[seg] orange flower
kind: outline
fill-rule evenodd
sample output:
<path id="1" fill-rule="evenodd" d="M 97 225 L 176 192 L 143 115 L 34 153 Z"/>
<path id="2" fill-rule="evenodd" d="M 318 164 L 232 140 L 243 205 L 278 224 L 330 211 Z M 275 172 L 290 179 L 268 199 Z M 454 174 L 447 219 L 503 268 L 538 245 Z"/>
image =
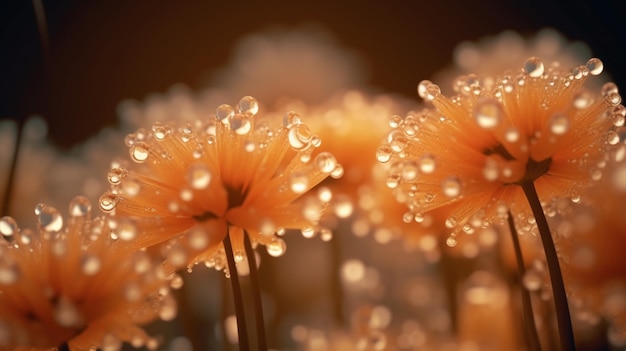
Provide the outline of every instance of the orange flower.
<path id="1" fill-rule="evenodd" d="M 155 123 L 151 132 L 141 129 L 127 137 L 131 158 L 139 166 L 133 169 L 116 165 L 108 175 L 113 189 L 101 197 L 100 208 L 120 218 L 129 217 L 137 220 L 139 228 L 136 248 L 148 247 L 166 242 L 166 262 L 174 268 L 203 262 L 220 270 L 226 267 L 222 241 L 230 233 L 236 260 L 244 259 L 243 236 L 246 231 L 254 243 L 266 244 L 269 255 L 278 256 L 284 252 L 286 243 L 278 236 L 291 228 L 307 231 L 319 230 L 318 222 L 329 199 L 323 196 L 305 195 L 310 189 L 341 168 L 330 153 L 324 152 L 313 158 L 311 153 L 320 143 L 320 139 L 313 135 L 297 114 L 290 112 L 285 115 L 282 127 L 273 128 L 270 121 L 256 118 L 258 103 L 253 97 L 243 97 L 239 103 L 237 113 L 230 105 L 220 105 L 216 112 L 216 118 L 197 121 L 193 124 L 177 125 Z"/>
<path id="2" fill-rule="evenodd" d="M 33 350 L 51 350 L 64 344 L 68 344 L 70 350 L 88 350 L 99 348 L 115 350 L 121 347 L 122 342 L 131 342 L 136 348 L 145 345 L 151 348 L 157 347 L 156 340 L 149 337 L 137 326 L 158 318 L 170 319 L 175 316 L 175 302 L 168 293 L 169 280 L 164 278 L 159 266 L 153 266 L 144 252 L 133 253 L 127 250 L 122 239 L 114 240 L 109 221 L 103 218 L 90 219 L 90 203 L 83 197 L 78 197 L 70 203 L 70 218 L 68 227 L 63 228 L 63 219 L 56 209 L 41 204 L 36 207 L 39 225 L 38 231 L 20 230 L 12 217 L 0 218 L 0 229 L 6 240 L 0 239 L 0 349 Z"/>
<path id="3" fill-rule="evenodd" d="M 453 231 L 447 242 L 450 246 L 456 245 L 458 232 L 471 233 L 492 223 L 505 222 L 509 209 L 514 214 L 519 231 L 533 231 L 534 220 L 521 187 L 516 185 L 533 181 L 548 216 L 558 209 L 549 206 L 551 200 L 560 197 L 568 197 L 575 202 L 580 202 L 581 189 L 600 178 L 602 169 L 611 155 L 608 151 L 620 143 L 619 131 L 622 127 L 625 111 L 615 85 L 611 83 L 604 84 L 601 97 L 585 90 L 582 85 L 589 76 L 600 74 L 604 66 L 599 59 L 591 59 L 584 65 L 567 72 L 556 63 L 546 67 L 537 57 L 527 59 L 522 72 L 506 72 L 500 77 L 488 77 L 481 79 L 472 75 L 459 77 L 456 82 L 457 95 L 449 99 L 442 95 L 438 86 L 428 81 L 420 82 L 418 89 L 419 94 L 434 106 L 402 118 L 394 117 L 391 121 L 393 129 L 388 136 L 388 143 L 377 150 L 379 162 L 392 162 L 387 182 L 390 187 L 395 189 L 396 195 L 418 217 L 431 210 L 442 207 L 447 213 L 446 226 Z"/>

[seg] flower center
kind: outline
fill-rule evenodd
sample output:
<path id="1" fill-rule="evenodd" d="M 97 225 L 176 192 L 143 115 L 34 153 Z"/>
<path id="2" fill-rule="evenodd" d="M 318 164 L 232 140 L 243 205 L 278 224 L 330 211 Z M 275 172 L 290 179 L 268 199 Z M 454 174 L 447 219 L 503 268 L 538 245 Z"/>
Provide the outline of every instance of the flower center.
<path id="1" fill-rule="evenodd" d="M 536 161 L 530 158 L 529 157 L 526 167 L 526 171 L 523 177 L 514 184 L 521 185 L 530 182 L 532 182 L 540 177 L 545 174 L 549 170 L 551 163 L 552 159 L 548 158 L 541 161 Z"/>
<path id="2" fill-rule="evenodd" d="M 243 191 L 241 188 L 235 188 L 231 186 L 226 186 L 227 194 L 227 198 L 228 204 L 227 209 L 239 207 L 243 204 L 247 196 L 248 190 Z M 199 222 L 203 222 L 221 217 L 212 212 L 207 211 L 201 214 L 192 216 L 192 218 Z"/>

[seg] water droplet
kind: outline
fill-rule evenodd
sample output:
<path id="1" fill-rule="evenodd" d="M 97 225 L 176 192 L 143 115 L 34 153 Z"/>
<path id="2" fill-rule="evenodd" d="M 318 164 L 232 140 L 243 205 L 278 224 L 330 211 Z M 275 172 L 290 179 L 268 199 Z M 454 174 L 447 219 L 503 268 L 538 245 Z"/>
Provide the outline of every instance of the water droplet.
<path id="1" fill-rule="evenodd" d="M 392 151 L 390 147 L 387 145 L 382 145 L 377 149 L 376 156 L 377 160 L 381 163 L 385 163 L 389 161 L 391 158 Z"/>
<path id="2" fill-rule="evenodd" d="M 499 102 L 489 99 L 483 99 L 478 102 L 474 108 L 474 117 L 477 123 L 481 128 L 488 129 L 492 129 L 496 127 L 500 122 L 502 118 L 503 112 L 502 108 Z"/>
<path id="3" fill-rule="evenodd" d="M 454 217 L 450 217 L 445 220 L 445 227 L 448 228 L 452 228 L 456 226 L 457 222 L 456 218 Z"/>
<path id="4" fill-rule="evenodd" d="M 130 241 L 136 238 L 137 234 L 137 227 L 133 221 L 127 220 L 122 220 L 117 223 L 115 233 L 117 234 L 118 238 L 124 241 Z"/>
<path id="5" fill-rule="evenodd" d="M 337 165 L 336 159 L 331 153 L 327 152 L 322 152 L 315 157 L 315 163 L 319 171 L 323 173 L 330 173 L 334 170 Z"/>
<path id="6" fill-rule="evenodd" d="M 446 239 L 446 245 L 450 247 L 455 247 L 457 244 L 458 243 L 456 238 L 452 236 L 451 236 Z"/>
<path id="7" fill-rule="evenodd" d="M 121 187 L 123 191 L 124 194 L 133 197 L 138 195 L 141 189 L 141 184 L 139 180 L 135 177 L 133 176 L 129 176 L 131 177 L 128 177 L 122 182 Z"/>
<path id="8" fill-rule="evenodd" d="M 430 84 L 430 85 L 426 87 L 426 95 L 424 99 L 427 101 L 432 101 L 434 100 L 441 95 L 441 91 L 439 86 L 435 84 Z"/>
<path id="9" fill-rule="evenodd" d="M 119 184 L 125 176 L 126 174 L 126 170 L 121 168 L 113 168 L 108 172 L 107 177 L 108 180 L 110 184 L 115 185 Z"/>
<path id="10" fill-rule="evenodd" d="M 285 253 L 286 249 L 286 243 L 281 239 L 276 237 L 274 238 L 273 238 L 271 242 L 267 244 L 266 249 L 269 255 L 275 257 L 279 257 L 283 255 Z"/>
<path id="11" fill-rule="evenodd" d="M 130 146 L 130 155 L 133 160 L 134 161 L 138 163 L 142 163 L 147 160 L 148 157 L 150 153 L 149 147 L 146 143 L 140 142 L 138 142 Z"/>
<path id="12" fill-rule="evenodd" d="M 595 76 L 601 74 L 604 68 L 603 64 L 601 60 L 597 58 L 592 58 L 587 61 L 586 66 L 589 71 L 590 74 Z"/>
<path id="13" fill-rule="evenodd" d="M 606 134 L 606 139 L 608 144 L 611 145 L 617 145 L 620 141 L 620 137 L 618 133 L 612 130 Z"/>
<path id="14" fill-rule="evenodd" d="M 513 143 L 519 140 L 519 133 L 517 129 L 513 127 L 510 127 L 505 133 L 505 138 L 508 142 Z"/>
<path id="15" fill-rule="evenodd" d="M 621 102 L 621 97 L 619 93 L 611 92 L 613 93 L 609 93 L 605 98 L 605 102 L 606 101 L 612 106 L 616 106 L 620 104 Z"/>
<path id="16" fill-rule="evenodd" d="M 81 259 L 81 268 L 83 273 L 88 276 L 91 276 L 99 272 L 101 267 L 101 262 L 99 258 L 97 256 L 89 254 L 85 254 Z"/>
<path id="17" fill-rule="evenodd" d="M 196 227 L 191 230 L 187 235 L 189 246 L 193 249 L 198 251 L 207 248 L 209 243 L 209 237 L 207 233 L 203 229 Z"/>
<path id="18" fill-rule="evenodd" d="M 434 157 L 429 154 L 425 154 L 418 160 L 420 171 L 425 174 L 430 174 L 434 172 L 436 165 L 436 163 Z"/>
<path id="19" fill-rule="evenodd" d="M 259 107 L 258 101 L 254 98 L 250 96 L 245 96 L 239 101 L 238 105 L 238 109 L 240 113 L 249 114 L 253 116 L 257 114 Z"/>
<path id="20" fill-rule="evenodd" d="M 406 181 L 411 181 L 416 179 L 418 175 L 419 171 L 419 169 L 417 165 L 413 162 L 409 162 L 405 163 L 401 171 L 402 179 Z"/>
<path id="21" fill-rule="evenodd" d="M 252 129 L 252 119 L 248 115 L 242 114 L 237 114 L 228 120 L 229 128 L 233 131 L 238 135 L 244 135 L 249 133 Z"/>
<path id="22" fill-rule="evenodd" d="M 295 193 L 299 194 L 303 193 L 307 191 L 309 186 L 309 179 L 307 174 L 305 173 L 299 172 L 295 172 L 291 174 L 290 179 L 290 189 Z"/>
<path id="23" fill-rule="evenodd" d="M 290 144 L 293 149 L 297 151 L 302 150 L 308 147 L 311 140 L 312 135 L 308 126 L 304 124 L 296 124 L 289 128 L 288 135 L 288 139 Z"/>
<path id="24" fill-rule="evenodd" d="M 544 72 L 544 65 L 542 61 L 538 58 L 536 57 L 532 57 L 528 59 L 527 59 L 523 67 L 524 72 L 528 74 L 530 77 L 537 78 L 542 76 Z"/>
<path id="25" fill-rule="evenodd" d="M 190 189 L 184 188 L 182 189 L 181 190 L 179 194 L 180 198 L 180 199 L 186 202 L 188 202 L 192 200 L 193 198 L 193 191 Z"/>
<path id="26" fill-rule="evenodd" d="M 601 89 L 601 95 L 605 97 L 609 95 L 611 93 L 619 93 L 618 88 L 616 84 L 612 82 L 608 82 L 604 84 Z"/>
<path id="27" fill-rule="evenodd" d="M 338 179 L 342 177 L 344 173 L 344 169 L 342 165 L 338 164 L 337 165 L 334 170 L 330 173 L 331 178 L 336 179 Z"/>
<path id="28" fill-rule="evenodd" d="M 169 130 L 160 122 L 154 122 L 152 128 L 152 129 L 155 139 L 160 141 L 165 139 L 169 133 Z"/>
<path id="29" fill-rule="evenodd" d="M 211 179 L 211 173 L 205 164 L 196 164 L 192 165 L 188 168 L 187 175 L 187 182 L 191 188 L 199 190 L 199 189 L 203 189 L 207 188 L 210 183 Z"/>
<path id="30" fill-rule="evenodd" d="M 69 214 L 74 217 L 81 217 L 86 216 L 90 213 L 91 209 L 91 203 L 89 199 L 84 196 L 76 196 L 70 201 L 69 206 Z"/>
<path id="31" fill-rule="evenodd" d="M 175 267 L 181 267 L 187 263 L 187 255 L 184 249 L 178 246 L 177 246 L 170 248 L 167 253 L 167 261 L 172 265 Z"/>
<path id="32" fill-rule="evenodd" d="M 562 135 L 566 133 L 569 129 L 570 125 L 570 118 L 566 115 L 561 113 L 557 113 L 552 116 L 549 121 L 550 130 L 553 134 L 558 135 Z"/>
<path id="33" fill-rule="evenodd" d="M 326 228 L 321 228 L 320 231 L 320 239 L 325 242 L 331 241 L 333 237 L 333 233 L 330 229 Z"/>
<path id="34" fill-rule="evenodd" d="M 593 102 L 593 97 L 586 91 L 579 91 L 573 98 L 573 106 L 577 109 L 584 109 L 590 106 Z"/>
<path id="35" fill-rule="evenodd" d="M 327 187 L 323 186 L 318 189 L 318 196 L 319 200 L 325 203 L 327 203 L 331 201 L 333 195 L 331 190 Z"/>
<path id="36" fill-rule="evenodd" d="M 114 211 L 116 207 L 119 200 L 117 196 L 111 192 L 107 192 L 100 197 L 99 201 L 100 209 L 106 213 L 110 213 Z"/>
<path id="37" fill-rule="evenodd" d="M 43 204 L 38 204 L 38 210 L 36 211 L 38 224 L 42 227 L 42 229 L 48 232 L 57 232 L 61 230 L 63 226 L 63 219 L 59 211 L 52 207 L 47 206 Z"/>
<path id="38" fill-rule="evenodd" d="M 225 124 L 229 122 L 227 121 L 230 119 L 234 116 L 235 112 L 233 108 L 230 105 L 226 104 L 222 104 L 217 107 L 216 112 L 216 120 L 220 121 Z"/>
<path id="39" fill-rule="evenodd" d="M 297 124 L 301 124 L 303 122 L 302 121 L 300 117 L 297 113 L 293 111 L 288 111 L 283 117 L 283 126 L 288 129 Z"/>
<path id="40" fill-rule="evenodd" d="M 461 193 L 461 184 L 460 180 L 456 177 L 449 177 L 443 180 L 441 185 L 443 193 L 448 197 L 456 197 L 460 195 Z"/>
<path id="41" fill-rule="evenodd" d="M 5 217 L 0 218 L 0 234 L 1 234 L 6 237 L 10 237 L 17 233 L 19 229 L 18 225 L 14 218 L 7 216 L 3 216 Z"/>
<path id="42" fill-rule="evenodd" d="M 305 227 L 301 229 L 301 233 L 304 238 L 312 238 L 315 236 L 316 232 L 315 228 L 311 227 Z"/>
<path id="43" fill-rule="evenodd" d="M 243 262 L 243 261 L 245 257 L 244 253 L 241 251 L 237 251 L 235 252 L 234 253 L 234 258 L 235 262 L 240 263 L 238 262 Z"/>
<path id="44" fill-rule="evenodd" d="M 398 115 L 394 115 L 390 118 L 389 122 L 389 126 L 392 128 L 398 128 L 402 123 L 402 117 Z"/>
<path id="45" fill-rule="evenodd" d="M 56 321 L 60 326 L 68 328 L 77 329 L 84 327 L 84 319 L 80 310 L 78 306 L 71 300 L 65 296 L 61 296 L 54 307 L 54 317 Z"/>
<path id="46" fill-rule="evenodd" d="M 428 80 L 424 80 L 420 82 L 417 87 L 418 96 L 425 100 L 426 97 L 426 89 L 429 85 L 434 84 L 430 81 Z"/>

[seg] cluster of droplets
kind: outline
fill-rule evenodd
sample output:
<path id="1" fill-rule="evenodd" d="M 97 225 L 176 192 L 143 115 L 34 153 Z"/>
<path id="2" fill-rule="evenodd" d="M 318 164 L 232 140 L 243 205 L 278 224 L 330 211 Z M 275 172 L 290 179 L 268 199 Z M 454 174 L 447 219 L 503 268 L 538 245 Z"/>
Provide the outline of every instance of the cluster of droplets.
<path id="1" fill-rule="evenodd" d="M 68 208 L 69 217 L 65 223 L 60 211 L 44 204 L 38 204 L 35 208 L 38 230 L 21 229 L 12 217 L 0 217 L 0 316 L 0 322 L 9 320 L 10 324 L 0 323 L 0 335 L 27 335 L 27 342 L 44 343 L 50 342 L 50 347 L 60 344 L 81 333 L 100 335 L 90 330 L 90 323 L 97 322 L 99 318 L 115 320 L 117 324 L 134 325 L 133 313 L 137 313 L 138 321 L 144 322 L 148 312 L 164 320 L 171 320 L 176 315 L 176 303 L 169 294 L 168 286 L 171 276 L 167 276 L 144 251 L 132 252 L 116 244 L 117 240 L 132 240 L 133 225 L 101 217 L 91 218 L 91 203 L 86 197 L 78 196 L 71 201 Z M 30 329 L 30 324 L 22 324 L 23 315 L 28 315 L 32 323 L 44 326 L 50 322 L 38 317 L 45 311 L 15 309 L 14 302 L 16 298 L 27 299 L 29 305 L 51 304 L 53 323 L 69 332 L 62 335 L 39 335 L 39 328 Z M 119 338 L 112 334 L 91 340 L 93 347 L 104 347 L 104 343 L 120 346 L 110 350 L 120 349 L 123 341 L 132 342 L 136 347 L 147 346 L 154 350 L 158 344 L 157 340 L 135 331 Z M 99 301 L 86 303 L 89 299 L 80 294 L 89 292 L 90 282 L 99 285 L 94 289 L 103 289 L 98 283 L 102 276 L 116 276 L 117 285 L 97 292 L 101 296 Z M 103 299 L 108 301 L 109 305 L 115 309 L 94 313 Z M 119 271 L 125 272 L 127 278 L 121 278 Z M 23 291 L 27 285 L 30 292 L 24 295 Z M 8 338 L 8 345 L 16 341 Z M 59 270 L 51 275 L 50 269 Z"/>
<path id="2" fill-rule="evenodd" d="M 420 97 L 436 107 L 409 113 L 406 117 L 392 116 L 389 123 L 391 130 L 375 155 L 378 161 L 390 166 L 385 184 L 394 191 L 397 200 L 408 205 L 408 212 L 404 214 L 406 221 L 421 221 L 425 212 L 464 199 L 466 193 L 472 193 L 472 185 L 487 182 L 506 185 L 534 181 L 547 172 L 553 155 L 558 152 L 575 154 L 566 161 L 572 168 L 585 169 L 591 180 L 599 180 L 608 161 L 624 159 L 626 152 L 623 139 L 626 112 L 615 84 L 607 83 L 602 87 L 599 99 L 582 87 L 587 77 L 601 74 L 604 65 L 598 58 L 592 58 L 585 64 L 566 72 L 557 63 L 547 66 L 538 58 L 530 57 L 518 73 L 507 72 L 499 78 L 488 77 L 483 79 L 471 74 L 457 78 L 454 85 L 457 95 L 449 98 L 441 94 L 440 87 L 427 80 L 420 82 L 417 89 Z M 502 222 L 507 216 L 509 204 L 500 201 L 492 202 L 478 212 L 453 214 L 445 219 L 445 228 L 454 229 L 446 244 L 456 246 L 458 232 L 471 233 L 495 221 Z M 578 184 L 573 184 L 567 195 L 574 204 L 581 201 L 580 192 L 576 187 L 587 182 L 587 178 Z M 466 154 L 474 161 L 465 161 L 462 154 Z M 579 141 L 582 146 L 569 146 Z"/>

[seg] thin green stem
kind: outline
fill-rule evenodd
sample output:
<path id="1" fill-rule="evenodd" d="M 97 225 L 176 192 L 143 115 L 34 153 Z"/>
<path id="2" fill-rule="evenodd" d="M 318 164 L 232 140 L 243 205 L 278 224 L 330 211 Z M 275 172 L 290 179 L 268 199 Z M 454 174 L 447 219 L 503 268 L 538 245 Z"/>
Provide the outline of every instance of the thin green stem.
<path id="1" fill-rule="evenodd" d="M 245 317 L 243 297 L 234 258 L 232 246 L 229 234 L 227 234 L 223 242 L 228 265 L 228 266 L 233 293 L 233 297 L 235 308 L 238 331 L 239 349 L 242 350 L 250 350 L 248 335 Z"/>
<path id="2" fill-rule="evenodd" d="M 244 233 L 244 247 L 248 262 L 250 274 L 250 282 L 255 314 L 255 319 L 257 342 L 257 347 L 259 351 L 266 351 L 267 349 L 266 336 L 262 303 L 260 287 L 257 271 L 256 258 L 255 252 L 252 247 L 251 242 L 247 233 Z"/>
<path id="3" fill-rule="evenodd" d="M 530 205 L 532 211 L 540 234 L 547 262 L 549 275 L 551 282 L 556 313 L 561 349 L 564 351 L 575 350 L 575 342 L 565 287 L 556 251 L 547 220 L 544 213 L 533 181 L 527 181 L 520 184 Z"/>
<path id="4" fill-rule="evenodd" d="M 530 293 L 523 285 L 523 278 L 525 274 L 525 266 L 518 236 L 511 212 L 509 211 L 507 219 L 513 243 L 516 259 L 518 271 L 518 280 L 521 286 L 521 292 L 523 315 L 526 336 L 528 345 L 531 351 L 541 351 L 541 346 L 536 328 Z"/>

